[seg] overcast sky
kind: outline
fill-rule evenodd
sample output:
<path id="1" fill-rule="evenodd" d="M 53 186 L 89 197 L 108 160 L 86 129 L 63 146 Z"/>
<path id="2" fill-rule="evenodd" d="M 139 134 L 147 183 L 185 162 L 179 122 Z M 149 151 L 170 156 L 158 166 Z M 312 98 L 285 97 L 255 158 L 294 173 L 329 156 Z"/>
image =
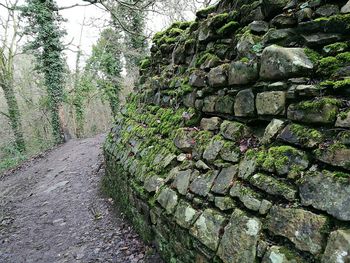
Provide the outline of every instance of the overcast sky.
<path id="1" fill-rule="evenodd" d="M 77 7 L 63 10 L 60 12 L 62 16 L 68 20 L 65 26 L 68 35 L 65 38 L 65 43 L 72 43 L 71 50 L 66 50 L 67 61 L 70 68 L 75 68 L 75 54 L 72 50 L 74 51 L 79 43 L 80 33 L 84 18 L 85 16 L 85 24 L 89 24 L 84 27 L 82 38 L 81 46 L 86 58 L 90 54 L 92 46 L 97 40 L 100 32 L 103 27 L 103 22 L 110 18 L 109 14 L 106 12 L 93 5 L 85 7 Z M 166 18 L 158 14 L 154 14 L 149 16 L 147 23 L 147 27 L 150 32 L 156 32 L 162 30 L 167 24 Z M 68 6 L 75 4 L 85 4 L 87 3 L 80 0 L 57 0 L 57 4 L 61 7 Z M 189 19 L 193 18 L 189 13 Z"/>
<path id="2" fill-rule="evenodd" d="M 90 55 L 93 44 L 95 44 L 99 36 L 100 31 L 102 31 L 106 21 L 108 21 L 110 17 L 109 13 L 94 5 L 91 5 L 82 7 L 82 6 L 61 10 L 60 13 L 67 21 L 63 25 L 67 32 L 67 34 L 64 39 L 64 44 L 69 44 L 65 54 L 67 58 L 67 62 L 71 70 L 75 68 L 77 46 L 79 45 L 80 34 L 83 23 L 85 20 L 81 42 L 81 47 L 83 54 L 82 63 Z M 166 16 L 159 15 L 157 12 L 149 15 L 147 23 L 148 34 L 160 31 L 166 27 L 169 22 Z M 81 0 L 56 0 L 59 7 L 64 7 L 71 6 L 75 4 L 86 5 L 87 3 Z M 7 12 L 5 8 L 0 7 L 0 16 L 7 17 Z M 185 12 L 189 19 L 193 19 L 194 15 L 190 12 Z M 19 4 L 23 4 L 25 0 L 19 0 Z M 16 0 L 7 0 L 11 2 Z M 6 0 L 0 0 L 1 2 Z"/>

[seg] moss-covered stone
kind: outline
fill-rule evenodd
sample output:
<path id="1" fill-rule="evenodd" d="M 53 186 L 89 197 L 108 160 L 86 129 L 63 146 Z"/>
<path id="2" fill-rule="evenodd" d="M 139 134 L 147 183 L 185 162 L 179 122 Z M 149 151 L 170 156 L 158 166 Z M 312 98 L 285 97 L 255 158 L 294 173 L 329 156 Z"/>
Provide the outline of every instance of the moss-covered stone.
<path id="1" fill-rule="evenodd" d="M 270 91 L 272 92 L 268 92 L 258 93 L 256 99 L 256 105 L 257 111 L 259 115 L 283 115 L 285 114 L 286 102 L 286 92 L 282 91 Z"/>
<path id="2" fill-rule="evenodd" d="M 256 155 L 257 157 L 257 152 L 253 150 L 249 150 L 245 153 L 244 157 L 239 164 L 239 171 L 238 176 L 243 179 L 247 179 L 251 177 L 256 170 L 257 168 L 257 160 Z"/>
<path id="3" fill-rule="evenodd" d="M 259 211 L 260 208 L 262 203 L 262 197 L 257 193 L 250 188 L 246 186 L 244 186 L 241 182 L 237 181 L 235 181 L 230 191 L 230 195 L 235 198 L 237 198 L 242 202 L 245 207 L 253 211 Z"/>
<path id="4" fill-rule="evenodd" d="M 253 89 L 247 89 L 239 92 L 238 93 L 235 98 L 234 109 L 235 116 L 242 117 L 254 116 L 255 112 L 255 96 L 252 90 Z"/>
<path id="5" fill-rule="evenodd" d="M 215 136 L 208 145 L 205 150 L 203 154 L 203 158 L 207 161 L 211 162 L 215 160 L 219 154 L 224 144 L 224 142 L 219 136 Z"/>
<path id="6" fill-rule="evenodd" d="M 200 213 L 200 212 L 194 209 L 189 203 L 182 200 L 181 199 L 178 205 L 174 216 L 177 223 L 182 227 L 186 228 L 190 228 L 196 219 L 199 217 Z"/>
<path id="7" fill-rule="evenodd" d="M 285 122 L 281 120 L 277 119 L 273 119 L 266 127 L 261 141 L 262 141 L 263 144 L 267 144 L 271 142 L 274 137 L 282 130 L 285 125 Z"/>
<path id="8" fill-rule="evenodd" d="M 318 215 L 302 209 L 284 208 L 275 205 L 270 211 L 267 222 L 268 229 L 274 234 L 288 238 L 292 242 L 293 242 L 298 249 L 309 252 L 316 255 L 321 253 L 324 241 L 325 241 L 325 235 L 322 230 L 326 228 L 328 223 L 327 217 L 322 215 Z"/>
<path id="9" fill-rule="evenodd" d="M 323 52 L 328 55 L 337 55 L 337 54 L 345 51 L 349 48 L 349 44 L 346 42 L 339 42 L 335 43 L 328 45 L 323 48 Z"/>
<path id="10" fill-rule="evenodd" d="M 228 162 L 237 163 L 241 154 L 240 150 L 236 145 L 236 144 L 232 142 L 226 141 L 220 152 L 220 155 L 221 159 Z"/>
<path id="11" fill-rule="evenodd" d="M 257 80 L 259 75 L 258 72 L 258 66 L 255 62 L 250 62 L 249 58 L 244 57 L 246 58 L 243 58 L 239 61 L 232 62 L 230 65 L 229 74 L 229 79 L 228 81 L 229 85 L 237 85 L 248 84 L 253 82 Z"/>
<path id="12" fill-rule="evenodd" d="M 211 209 L 206 209 L 195 222 L 194 226 L 190 229 L 190 233 L 205 245 L 212 250 L 216 251 L 220 240 L 219 238 L 221 230 L 226 220 L 224 216 L 217 212 Z"/>
<path id="13" fill-rule="evenodd" d="M 172 185 L 181 195 L 186 195 L 189 187 L 191 174 L 192 174 L 192 170 L 188 169 L 189 170 L 181 171 L 177 171 L 172 175 L 174 178 Z"/>
<path id="14" fill-rule="evenodd" d="M 245 125 L 241 123 L 237 122 L 224 121 L 221 125 L 220 130 L 221 135 L 225 138 L 236 142 L 244 138 L 245 137 L 250 135 L 250 131 L 248 127 Z"/>
<path id="15" fill-rule="evenodd" d="M 325 211 L 337 218 L 341 220 L 350 221 L 350 187 L 348 183 L 350 176 L 350 174 L 339 172 L 333 172 L 325 170 L 321 172 L 308 172 L 299 183 L 300 183 L 299 189 L 302 202 L 302 204 L 308 206 L 310 205 L 317 209 Z"/>
<path id="16" fill-rule="evenodd" d="M 214 202 L 215 206 L 221 210 L 222 211 L 233 210 L 231 209 L 235 208 L 235 203 L 232 199 L 232 198 L 225 196 L 217 196 L 216 198 L 215 196 Z"/>
<path id="17" fill-rule="evenodd" d="M 227 85 L 228 77 L 227 78 L 228 73 L 228 69 L 229 65 L 227 64 L 223 64 L 223 65 L 213 68 L 212 68 L 208 74 L 208 82 L 210 86 L 211 87 L 218 88 Z"/>
<path id="18" fill-rule="evenodd" d="M 307 148 L 311 148 L 315 147 L 319 144 L 324 140 L 324 138 L 323 134 L 319 131 L 318 130 L 309 128 L 302 125 L 296 124 L 291 124 L 286 127 L 283 130 L 279 135 L 278 138 L 279 139 L 291 144 L 298 146 Z"/>
<path id="19" fill-rule="evenodd" d="M 317 100 L 311 101 L 305 101 L 298 104 L 293 104 L 289 106 L 288 111 L 288 118 L 292 120 L 307 123 L 313 123 L 330 124 L 335 122 L 337 116 L 338 110 L 338 106 L 341 103 L 337 99 L 329 98 L 322 98 Z"/>
<path id="20" fill-rule="evenodd" d="M 231 186 L 235 177 L 237 176 L 238 170 L 238 166 L 236 165 L 232 165 L 230 166 L 222 169 L 215 180 L 212 188 L 211 191 L 218 194 L 226 194 Z"/>
<path id="21" fill-rule="evenodd" d="M 160 193 L 158 197 L 157 198 L 158 203 L 165 209 L 167 214 L 172 214 L 175 210 L 176 206 L 178 202 L 178 197 L 175 191 L 174 191 L 169 188 L 164 188 Z"/>
<path id="22" fill-rule="evenodd" d="M 217 99 L 215 106 L 215 111 L 219 113 L 228 114 L 233 114 L 234 108 L 234 98 L 231 96 L 227 95 L 225 96 L 219 96 Z"/>
<path id="23" fill-rule="evenodd" d="M 263 170 L 276 173 L 279 175 L 283 175 L 295 170 L 305 170 L 309 165 L 309 161 L 307 156 L 304 152 L 290 146 L 279 146 L 277 147 L 273 147 L 269 148 L 267 152 L 263 151 L 260 151 L 257 156 L 257 163 Z"/>
<path id="24" fill-rule="evenodd" d="M 208 195 L 216 177 L 217 177 L 218 173 L 217 171 L 209 171 L 205 174 L 199 174 L 194 178 L 192 184 L 191 182 L 190 188 L 191 192 L 192 192 L 200 196 L 205 197 Z"/>
<path id="25" fill-rule="evenodd" d="M 217 30 L 217 34 L 223 36 L 229 35 L 234 33 L 239 27 L 239 23 L 235 21 L 230 21 Z"/>
<path id="26" fill-rule="evenodd" d="M 256 257 L 256 249 L 262 224 L 258 218 L 250 217 L 245 214 L 242 210 L 236 209 L 233 213 L 230 220 L 228 224 L 225 228 L 223 236 L 218 249 L 217 254 L 223 261 L 225 263 L 251 262 L 252 260 L 254 261 Z"/>
<path id="27" fill-rule="evenodd" d="M 303 259 L 298 255 L 294 252 L 285 247 L 273 246 L 268 249 L 263 258 L 262 263 L 277 263 L 275 262 L 284 263 L 302 263 Z"/>
<path id="28" fill-rule="evenodd" d="M 200 10 L 198 12 L 197 10 L 196 16 L 201 19 L 206 18 L 207 18 L 208 15 L 212 13 L 216 10 L 216 5 L 212 5 L 208 7 Z"/>
<path id="29" fill-rule="evenodd" d="M 260 173 L 253 175 L 249 180 L 252 185 L 272 195 L 281 196 L 290 201 L 294 201 L 296 198 L 296 193 L 297 193 L 296 189 L 292 186 L 271 176 L 270 176 Z"/>
<path id="30" fill-rule="evenodd" d="M 350 128 L 350 110 L 349 110 L 342 112 L 338 115 L 337 120 L 335 126 L 337 127 Z"/>
<path id="31" fill-rule="evenodd" d="M 341 229 L 331 233 L 323 256 L 322 259 L 322 263 L 333 262 L 345 262 L 350 260 L 350 230 L 348 229 Z"/>
<path id="32" fill-rule="evenodd" d="M 204 99 L 202 111 L 205 112 L 210 113 L 215 112 L 215 106 L 218 99 L 218 97 L 216 96 L 209 96 L 205 98 Z"/>
<path id="33" fill-rule="evenodd" d="M 155 35 L 150 57 L 145 57 L 140 64 L 141 83 L 129 97 L 118 115 L 104 147 L 107 174 L 104 185 L 143 237 L 154 242 L 165 261 L 186 263 L 195 262 L 320 262 L 329 230 L 348 229 L 349 177 L 349 149 L 350 144 L 348 98 L 350 91 L 349 13 L 333 16 L 334 11 L 344 3 L 323 4 L 318 0 L 300 4 L 295 1 L 249 0 L 236 1 L 220 0 L 216 6 L 200 11 L 196 22 L 177 22 L 167 29 Z M 346 261 L 346 235 L 339 233 L 330 236 L 322 263 L 334 260 L 335 254 Z M 267 125 L 276 114 L 281 118 Z M 225 229 L 228 213 L 233 216 Z M 328 17 L 313 19 L 321 14 Z M 319 172 L 318 168 L 333 170 Z M 304 49 L 304 45 L 315 49 Z"/>
<path id="34" fill-rule="evenodd" d="M 298 48 L 286 48 L 280 47 L 276 45 L 272 45 L 264 49 L 262 56 L 260 75 L 263 79 L 274 80 L 284 79 L 286 78 L 304 76 L 312 72 L 314 66 L 312 62 L 305 53 L 304 49 Z"/>
<path id="35" fill-rule="evenodd" d="M 316 158 L 321 161 L 330 165 L 331 165 L 343 168 L 347 170 L 350 170 L 350 149 L 349 149 L 344 145 L 337 143 L 325 149 L 319 149 L 314 151 Z"/>

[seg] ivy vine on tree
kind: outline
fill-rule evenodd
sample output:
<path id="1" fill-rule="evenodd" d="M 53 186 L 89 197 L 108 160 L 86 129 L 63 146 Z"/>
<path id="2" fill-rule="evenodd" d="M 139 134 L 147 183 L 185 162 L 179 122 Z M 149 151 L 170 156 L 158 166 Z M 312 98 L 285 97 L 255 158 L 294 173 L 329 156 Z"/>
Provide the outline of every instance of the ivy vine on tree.
<path id="1" fill-rule="evenodd" d="M 122 36 L 118 29 L 114 28 L 107 28 L 102 31 L 99 39 L 96 45 L 93 46 L 91 57 L 87 60 L 86 70 L 90 72 L 94 77 L 97 86 L 108 100 L 111 108 L 112 113 L 114 116 L 118 114 L 119 100 L 119 93 L 121 85 L 121 74 L 123 66 L 122 62 L 121 41 Z"/>
<path id="2" fill-rule="evenodd" d="M 62 55 L 64 47 L 61 40 L 65 33 L 61 26 L 63 19 L 57 12 L 58 8 L 54 0 L 26 0 L 26 5 L 21 7 L 22 15 L 26 20 L 27 24 L 25 31 L 26 34 L 31 36 L 32 40 L 28 44 L 26 49 L 31 50 L 36 59 L 37 63 L 36 69 L 44 75 L 44 80 L 48 95 L 49 109 L 51 113 L 51 123 L 53 131 L 53 136 L 56 143 L 62 143 L 65 139 L 65 130 L 63 109 L 62 107 L 64 96 L 64 80 L 65 62 Z"/>

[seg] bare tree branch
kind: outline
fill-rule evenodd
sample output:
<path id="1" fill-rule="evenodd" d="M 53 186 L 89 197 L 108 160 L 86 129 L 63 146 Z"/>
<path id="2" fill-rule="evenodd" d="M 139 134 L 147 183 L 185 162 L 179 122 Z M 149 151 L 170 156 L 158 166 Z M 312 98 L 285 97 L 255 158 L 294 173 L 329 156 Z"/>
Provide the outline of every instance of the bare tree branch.
<path id="1" fill-rule="evenodd" d="M 55 11 L 59 11 L 73 8 L 78 7 L 85 7 L 93 5 L 93 3 L 91 3 L 87 4 L 83 5 L 85 4 L 76 4 L 69 6 L 60 7 Z"/>

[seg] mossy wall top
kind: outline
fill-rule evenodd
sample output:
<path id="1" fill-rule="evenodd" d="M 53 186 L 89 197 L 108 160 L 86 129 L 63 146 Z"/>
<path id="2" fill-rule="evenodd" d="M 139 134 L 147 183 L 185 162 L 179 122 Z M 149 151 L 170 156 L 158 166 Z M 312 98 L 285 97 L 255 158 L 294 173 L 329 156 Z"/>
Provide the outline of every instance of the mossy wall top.
<path id="1" fill-rule="evenodd" d="M 350 1 L 245 0 L 241 1 L 223 0 L 219 4 L 197 12 L 197 21 L 176 23 L 168 29 L 155 35 L 150 57 L 144 59 L 140 66 L 140 83 L 119 116 L 104 145 L 108 186 L 119 204 L 145 239 L 155 243 L 166 262 L 274 262 L 350 262 Z"/>

